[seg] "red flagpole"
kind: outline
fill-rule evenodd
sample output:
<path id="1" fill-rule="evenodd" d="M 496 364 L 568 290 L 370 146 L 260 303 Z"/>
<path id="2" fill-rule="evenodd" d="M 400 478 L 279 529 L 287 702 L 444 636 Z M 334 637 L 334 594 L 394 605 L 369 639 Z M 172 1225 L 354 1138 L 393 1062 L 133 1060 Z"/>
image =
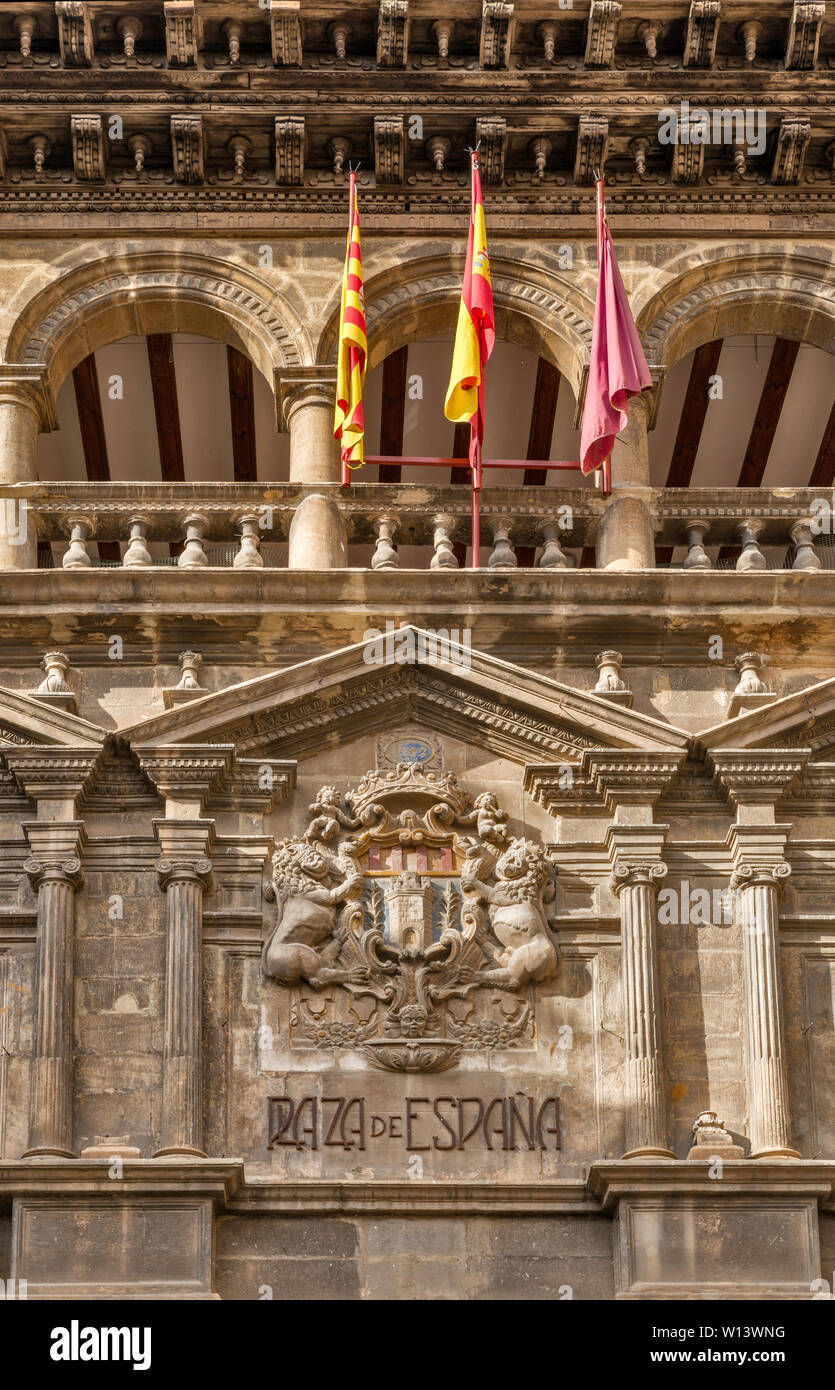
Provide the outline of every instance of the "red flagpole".
<path id="1" fill-rule="evenodd" d="M 603 249 L 605 213 L 605 185 L 603 177 L 599 175 L 596 182 L 597 232 L 598 272 L 599 276 L 601 272 Z M 604 496 L 608 496 L 611 490 L 611 455 L 602 463 L 601 472 L 601 485 Z"/>

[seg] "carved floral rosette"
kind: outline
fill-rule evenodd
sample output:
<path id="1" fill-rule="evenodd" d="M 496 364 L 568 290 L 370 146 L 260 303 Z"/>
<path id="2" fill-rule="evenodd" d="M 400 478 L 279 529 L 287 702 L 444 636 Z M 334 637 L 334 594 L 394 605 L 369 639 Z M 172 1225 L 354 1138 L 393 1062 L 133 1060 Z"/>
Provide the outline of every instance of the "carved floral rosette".
<path id="1" fill-rule="evenodd" d="M 451 773 L 403 763 L 392 769 L 367 772 L 356 787 L 342 796 L 332 787 L 322 787 L 309 811 L 305 835 L 281 841 L 273 857 L 273 876 L 264 893 L 277 904 L 276 923 L 265 944 L 262 961 L 265 974 L 291 989 L 290 1047 L 357 1049 L 374 1065 L 393 1071 L 439 1071 L 455 1065 L 464 1052 L 533 1047 L 535 1039 L 535 987 L 558 970 L 559 954 L 549 918 L 556 891 L 556 872 L 543 847 L 510 835 L 506 815 L 491 792 L 472 798 Z"/>

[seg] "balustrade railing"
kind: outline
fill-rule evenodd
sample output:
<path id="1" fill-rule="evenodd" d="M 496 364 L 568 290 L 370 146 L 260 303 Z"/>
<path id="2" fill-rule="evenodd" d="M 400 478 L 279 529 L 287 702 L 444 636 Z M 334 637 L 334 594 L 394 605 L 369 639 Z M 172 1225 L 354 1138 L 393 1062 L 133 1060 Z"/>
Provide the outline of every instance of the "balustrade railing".
<path id="1" fill-rule="evenodd" d="M 34 529 L 41 543 L 39 565 L 79 570 L 105 565 L 137 570 L 159 566 L 190 570 L 229 568 L 244 570 L 281 567 L 317 568 L 316 559 L 293 563 L 293 520 L 311 495 L 327 499 L 327 523 L 339 530 L 347 568 L 378 570 L 411 569 L 452 570 L 469 567 L 472 501 L 468 487 L 369 483 L 349 486 L 287 484 L 45 483 L 0 488 L 0 523 Z M 835 568 L 835 502 L 831 491 L 805 488 L 616 489 L 608 500 L 591 488 L 487 486 L 481 495 L 481 569 L 506 573 L 520 567 L 548 570 L 589 567 L 602 528 L 618 526 L 618 502 L 626 496 L 639 500 L 652 516 L 660 565 L 689 571 L 732 568 L 741 572 L 789 568 L 802 572 Z"/>

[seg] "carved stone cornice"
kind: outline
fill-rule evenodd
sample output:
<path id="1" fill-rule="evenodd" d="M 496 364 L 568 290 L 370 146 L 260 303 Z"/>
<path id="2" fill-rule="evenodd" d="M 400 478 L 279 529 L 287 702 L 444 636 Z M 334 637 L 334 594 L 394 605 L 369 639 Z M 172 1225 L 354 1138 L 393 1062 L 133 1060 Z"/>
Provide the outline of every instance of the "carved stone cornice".
<path id="1" fill-rule="evenodd" d="M 270 21 L 272 57 L 275 66 L 301 67 L 303 59 L 303 37 L 300 0 L 271 0 L 269 14 Z"/>
<path id="2" fill-rule="evenodd" d="M 696 67 L 707 68 L 712 67 L 715 59 L 721 16 L 721 7 L 720 0 L 691 0 L 684 48 L 683 61 L 685 67 Z"/>
<path id="3" fill-rule="evenodd" d="M 503 182 L 505 173 L 505 163 L 508 137 L 506 120 L 500 117 L 478 118 L 476 125 L 476 143 L 480 144 L 479 165 L 486 185 L 498 185 Z"/>
<path id="4" fill-rule="evenodd" d="M 592 185 L 595 181 L 595 170 L 604 173 L 608 146 L 609 123 L 607 118 L 598 116 L 582 116 L 579 123 L 574 171 L 574 182 L 579 185 Z"/>
<path id="5" fill-rule="evenodd" d="M 186 185 L 195 185 L 203 183 L 205 175 L 203 125 L 201 115 L 190 114 L 188 115 L 172 115 L 170 123 L 174 173 L 177 182 Z"/>
<path id="6" fill-rule="evenodd" d="M 765 885 L 781 891 L 791 873 L 791 865 L 783 859 L 774 863 L 764 864 L 741 863 L 734 869 L 730 881 L 730 886 L 733 891 Z"/>
<path id="7" fill-rule="evenodd" d="M 102 119 L 101 115 L 95 114 L 71 115 L 71 131 L 74 171 L 77 178 L 85 182 L 105 180 L 106 175 L 106 151 Z"/>
<path id="8" fill-rule="evenodd" d="M 377 65 L 382 68 L 405 68 L 408 57 L 409 29 L 409 7 L 408 0 L 379 0 L 377 43 Z"/>
<path id="9" fill-rule="evenodd" d="M 772 805 L 778 801 L 800 775 L 811 753 L 809 748 L 794 749 L 721 749 L 708 753 L 708 763 L 726 791 L 729 801 L 734 807 L 757 804 Z"/>
<path id="10" fill-rule="evenodd" d="M 687 144 L 677 143 L 672 146 L 671 178 L 674 184 L 694 185 L 699 183 L 704 170 L 705 148 L 703 144 Z"/>
<path id="11" fill-rule="evenodd" d="M 507 0 L 483 0 L 479 54 L 479 67 L 486 69 L 507 68 L 514 37 L 514 4 Z"/>
<path id="12" fill-rule="evenodd" d="M 620 858 L 613 868 L 609 883 L 612 892 L 619 897 L 622 891 L 627 888 L 639 887 L 656 888 L 668 873 L 668 865 L 660 860 L 641 862 L 632 862 Z"/>
<path id="13" fill-rule="evenodd" d="M 202 27 L 200 13 L 195 0 L 164 0 L 164 11 L 167 60 L 171 66 L 188 67 L 196 64 L 202 39 Z"/>
<path id="14" fill-rule="evenodd" d="M 582 766 L 610 811 L 622 805 L 654 805 L 672 781 L 685 758 L 686 754 L 639 750 L 605 750 L 593 749 L 583 755 Z"/>
<path id="15" fill-rule="evenodd" d="M 795 0 L 789 26 L 785 59 L 785 69 L 811 69 L 816 67 L 821 30 L 825 14 L 825 3 L 808 3 L 804 0 Z"/>
<path id="16" fill-rule="evenodd" d="M 604 808 L 604 803 L 596 785 L 596 780 L 581 771 L 579 767 L 566 762 L 562 764 L 530 764 L 525 766 L 524 789 L 552 815 L 574 815 L 600 813 Z"/>
<path id="17" fill-rule="evenodd" d="M 785 116 L 781 121 L 772 169 L 771 180 L 774 185 L 798 185 L 802 175 L 807 152 L 811 139 L 811 124 L 809 120 Z"/>
<path id="18" fill-rule="evenodd" d="M 91 18 L 87 0 L 56 0 L 55 10 L 58 23 L 59 42 L 62 61 L 68 67 L 89 66 L 93 63 L 94 49 L 94 39 Z"/>
<path id="19" fill-rule="evenodd" d="M 398 184 L 403 182 L 405 171 L 405 134 L 404 117 L 400 116 L 375 116 L 374 121 L 374 160 L 377 184 Z"/>
<path id="20" fill-rule="evenodd" d="M 234 745 L 173 744 L 134 749 L 141 767 L 160 794 L 168 800 L 204 802 L 214 785 L 231 771 L 234 755 Z"/>
<path id="21" fill-rule="evenodd" d="M 588 20 L 585 56 L 585 66 L 590 67 L 611 67 L 614 61 L 618 32 L 622 11 L 622 4 L 617 0 L 592 0 Z"/>
<path id="22" fill-rule="evenodd" d="M 242 758 L 236 760 L 229 774 L 220 777 L 209 798 L 211 810 L 249 811 L 264 814 L 289 797 L 296 784 L 296 762 L 288 760 Z"/>
<path id="23" fill-rule="evenodd" d="M 300 116 L 285 117 L 277 116 L 275 120 L 275 167 L 276 183 L 282 186 L 299 185 L 304 181 L 305 161 L 305 118 Z"/>
<path id="24" fill-rule="evenodd" d="M 55 746 L 50 747 L 9 745 L 3 748 L 3 758 L 27 796 L 33 800 L 74 800 L 79 796 L 99 756 L 99 750 L 77 749 Z"/>

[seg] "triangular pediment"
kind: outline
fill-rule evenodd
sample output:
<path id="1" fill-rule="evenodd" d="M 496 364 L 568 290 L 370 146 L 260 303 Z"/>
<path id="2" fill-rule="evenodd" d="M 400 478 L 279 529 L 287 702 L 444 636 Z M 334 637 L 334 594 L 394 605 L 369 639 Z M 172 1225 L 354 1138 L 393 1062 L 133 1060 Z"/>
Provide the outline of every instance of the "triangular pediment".
<path id="1" fill-rule="evenodd" d="M 835 760 L 835 678 L 830 678 L 702 732 L 698 736 L 698 744 L 709 752 L 726 749 L 782 748 L 786 749 L 799 748 L 812 749 L 810 762 L 817 763 Z"/>
<path id="2" fill-rule="evenodd" d="M 409 721 L 484 746 L 520 764 L 551 759 L 579 763 L 588 748 L 685 750 L 690 740 L 685 732 L 583 692 L 577 691 L 530 670 L 454 644 L 439 652 L 430 633 L 409 627 L 396 633 L 402 654 L 411 633 L 413 659 L 399 661 L 391 653 L 378 660 L 373 642 L 360 643 L 237 685 L 121 730 L 122 737 L 134 747 L 192 742 L 234 744 L 239 756 L 266 755 L 301 759 L 368 733 L 380 732 Z"/>
<path id="3" fill-rule="evenodd" d="M 34 696 L 0 687 L 0 753 L 4 744 L 16 746 L 50 746 L 76 748 L 100 748 L 107 738 L 107 731 L 59 707 L 54 707 Z"/>

